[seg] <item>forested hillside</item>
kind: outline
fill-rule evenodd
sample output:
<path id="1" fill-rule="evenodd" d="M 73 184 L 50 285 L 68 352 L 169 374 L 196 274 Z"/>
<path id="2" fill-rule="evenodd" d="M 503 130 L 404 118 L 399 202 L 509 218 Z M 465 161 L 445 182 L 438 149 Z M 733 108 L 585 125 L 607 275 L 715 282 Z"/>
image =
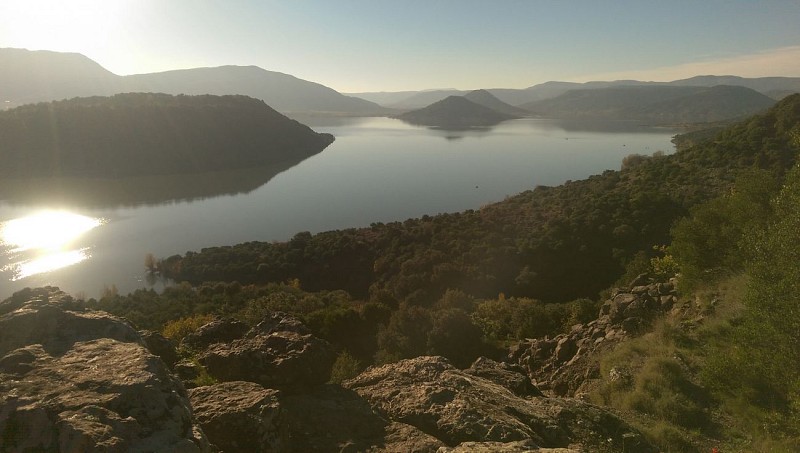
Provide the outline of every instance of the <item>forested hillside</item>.
<path id="1" fill-rule="evenodd" d="M 106 97 L 92 97 L 23 106 L 0 113 L 0 176 L 14 178 L 68 176 L 107 178 L 198 172 L 225 169 L 245 168 L 304 158 L 319 152 L 334 140 L 330 134 L 318 134 L 306 126 L 280 114 L 261 101 L 243 96 L 191 96 L 142 93 L 130 93 Z"/>
<path id="2" fill-rule="evenodd" d="M 343 289 L 357 297 L 385 294 L 398 301 L 424 305 L 434 302 L 449 288 L 457 288 L 477 297 L 496 296 L 499 292 L 549 301 L 566 301 L 581 297 L 592 297 L 622 275 L 625 265 L 642 253 L 651 253 L 651 246 L 668 243 L 671 224 L 693 206 L 729 190 L 737 174 L 747 168 L 764 168 L 780 175 L 793 165 L 797 150 L 790 145 L 789 131 L 799 122 L 800 96 L 791 96 L 765 114 L 724 130 L 714 139 L 678 151 L 672 156 L 627 156 L 621 169 L 555 187 L 540 187 L 480 209 L 347 230 L 315 234 L 299 233 L 290 241 L 283 243 L 251 243 L 206 249 L 167 260 L 166 269 L 171 277 L 196 283 L 204 281 L 235 281 L 253 283 L 299 279 L 308 290 Z"/>

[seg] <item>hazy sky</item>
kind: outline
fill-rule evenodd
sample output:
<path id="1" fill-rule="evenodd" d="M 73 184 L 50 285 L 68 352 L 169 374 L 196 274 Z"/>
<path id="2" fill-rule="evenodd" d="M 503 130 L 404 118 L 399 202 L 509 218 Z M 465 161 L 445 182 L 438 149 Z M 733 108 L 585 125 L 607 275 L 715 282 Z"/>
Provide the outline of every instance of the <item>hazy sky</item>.
<path id="1" fill-rule="evenodd" d="M 412 90 L 448 87 L 466 89 L 502 87 L 521 88 L 550 80 L 580 81 L 631 78 L 643 80 L 672 80 L 700 74 L 730 74 L 752 77 L 775 75 L 800 76 L 800 0 L 577 1 L 449 0 L 217 0 L 0 0 L 0 46 L 83 53 L 118 75 L 204 66 L 253 65 L 318 82 L 343 92 Z"/>

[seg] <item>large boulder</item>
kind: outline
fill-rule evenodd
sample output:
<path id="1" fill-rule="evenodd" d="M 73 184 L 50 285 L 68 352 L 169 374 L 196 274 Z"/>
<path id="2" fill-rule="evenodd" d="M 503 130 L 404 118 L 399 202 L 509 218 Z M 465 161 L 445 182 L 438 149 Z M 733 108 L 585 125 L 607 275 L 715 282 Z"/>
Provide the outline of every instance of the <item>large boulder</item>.
<path id="1" fill-rule="evenodd" d="M 83 311 L 71 297 L 53 288 L 21 291 L 0 304 L 0 433 L 3 452 L 52 451 L 78 451 L 137 452 L 152 451 L 207 452 L 209 446 L 202 431 L 195 425 L 186 392 L 180 383 L 172 377 L 163 361 L 147 351 L 135 330 L 125 322 L 106 313 Z"/>
<path id="2" fill-rule="evenodd" d="M 260 333 L 227 343 L 219 343 L 212 345 L 199 356 L 199 361 L 207 370 L 210 375 L 221 381 L 231 381 L 240 380 L 258 383 L 265 387 L 290 391 L 298 391 L 327 382 L 330 378 L 331 369 L 336 357 L 334 350 L 329 343 L 308 333 L 299 333 L 295 331 L 277 330 L 273 328 Z"/>
<path id="3" fill-rule="evenodd" d="M 655 451 L 633 427 L 603 409 L 577 400 L 554 398 L 520 398 L 507 389 L 488 380 L 468 374 L 454 367 L 443 357 L 420 357 L 377 367 L 372 367 L 353 379 L 346 381 L 344 386 L 354 391 L 369 402 L 375 410 L 394 421 L 409 424 L 453 447 L 465 442 L 496 442 L 505 443 L 524 441 L 535 447 L 561 448 L 579 446 L 578 450 L 593 451 L 601 447 L 608 451 L 621 451 L 625 448 L 642 453 Z"/>
<path id="4" fill-rule="evenodd" d="M 276 390 L 266 389 L 259 385 L 251 382 L 236 381 L 195 388 L 187 391 L 198 422 L 212 444 L 225 452 L 273 452 L 286 451 L 288 447 L 288 426 L 283 409 L 278 401 L 280 392 Z"/>

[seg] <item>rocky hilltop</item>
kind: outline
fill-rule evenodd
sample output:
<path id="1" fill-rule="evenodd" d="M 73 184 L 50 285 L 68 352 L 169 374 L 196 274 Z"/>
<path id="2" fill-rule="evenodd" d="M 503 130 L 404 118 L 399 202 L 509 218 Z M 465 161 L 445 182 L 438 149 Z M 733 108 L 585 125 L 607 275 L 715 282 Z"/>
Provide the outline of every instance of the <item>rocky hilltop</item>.
<path id="1" fill-rule="evenodd" d="M 330 345 L 312 334 L 299 320 L 281 313 L 271 313 L 252 329 L 237 321 L 216 320 L 185 337 L 181 349 L 197 359 L 179 361 L 174 346 L 158 334 L 136 331 L 126 320 L 90 309 L 54 287 L 22 290 L 0 304 L 0 429 L 3 451 L 177 451 L 181 452 L 236 451 L 416 451 L 423 452 L 490 451 L 502 452 L 655 451 L 637 430 L 602 408 L 575 399 L 544 396 L 518 366 L 482 358 L 465 371 L 457 369 L 442 357 L 422 356 L 368 369 L 340 385 L 327 383 L 335 355 Z M 204 386 L 197 386 L 196 373 L 208 373 L 211 378 Z"/>

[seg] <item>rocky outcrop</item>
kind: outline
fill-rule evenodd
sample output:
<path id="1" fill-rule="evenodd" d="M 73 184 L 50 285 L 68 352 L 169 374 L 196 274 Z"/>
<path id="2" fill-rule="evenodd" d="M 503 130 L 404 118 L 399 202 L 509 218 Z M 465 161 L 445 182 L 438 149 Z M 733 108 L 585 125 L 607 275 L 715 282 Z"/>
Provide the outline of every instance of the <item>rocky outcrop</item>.
<path id="1" fill-rule="evenodd" d="M 328 382 L 335 355 L 332 346 L 327 342 L 308 333 L 279 329 L 281 325 L 293 326 L 302 325 L 297 320 L 287 319 L 283 322 L 267 322 L 271 327 L 257 326 L 243 338 L 227 343 L 217 343 L 212 345 L 201 354 L 198 359 L 211 376 L 221 381 L 233 381 L 240 380 L 258 383 L 265 387 L 289 391 L 299 391 Z"/>
<path id="2" fill-rule="evenodd" d="M 345 387 L 354 391 L 370 403 L 373 408 L 393 421 L 411 425 L 453 447 L 466 442 L 526 442 L 533 447 L 560 448 L 569 447 L 591 452 L 601 445 L 607 451 L 627 451 L 648 452 L 654 450 L 636 430 L 617 417 L 598 407 L 571 399 L 549 398 L 520 398 L 507 389 L 490 381 L 458 370 L 442 357 L 420 357 L 382 366 L 370 368 L 355 378 L 344 383 Z"/>
<path id="3" fill-rule="evenodd" d="M 145 451 L 209 452 L 209 446 L 202 431 L 195 425 L 186 392 L 179 382 L 173 378 L 162 360 L 147 351 L 139 334 L 124 321 L 104 313 L 81 310 L 80 303 L 54 288 L 21 291 L 0 304 L 0 437 L 3 451 L 105 451 L 112 452 Z"/>
<path id="4" fill-rule="evenodd" d="M 255 326 L 247 332 L 246 337 L 251 338 L 260 335 L 268 335 L 277 332 L 293 332 L 302 335 L 306 335 L 311 334 L 310 329 L 297 318 L 282 312 L 272 312 L 265 315 L 263 319 Z"/>
<path id="5" fill-rule="evenodd" d="M 542 392 L 533 384 L 523 368 L 519 365 L 502 362 L 498 362 L 484 357 L 480 357 L 468 368 L 464 370 L 465 373 L 486 379 L 507 389 L 516 395 L 522 397 L 539 396 L 543 396 Z"/>
<path id="6" fill-rule="evenodd" d="M 105 338 L 113 339 L 122 342 L 133 342 L 142 345 L 142 340 L 138 332 L 125 321 L 103 312 L 84 311 L 81 306 L 69 296 L 52 287 L 46 287 L 33 290 L 29 289 L 22 290 L 0 304 L 0 357 L 13 350 L 38 343 L 47 353 L 58 355 L 67 351 L 77 342 Z"/>
<path id="7" fill-rule="evenodd" d="M 645 276 L 639 276 L 630 288 L 613 292 L 611 298 L 602 305 L 597 319 L 588 323 L 573 326 L 570 332 L 553 338 L 533 339 L 522 342 L 514 346 L 509 353 L 508 360 L 522 366 L 538 388 L 557 396 L 579 396 L 588 384 L 601 377 L 597 357 L 603 352 L 612 348 L 618 343 L 643 332 L 653 319 L 671 310 L 678 300 L 675 281 L 646 283 Z"/>
<path id="8" fill-rule="evenodd" d="M 237 381 L 222 383 L 188 390 L 189 397 L 195 412 L 196 419 L 212 444 L 225 452 L 269 452 L 288 451 L 288 426 L 283 409 L 279 401 L 279 391 L 264 388 L 256 383 Z"/>
<path id="9" fill-rule="evenodd" d="M 213 344 L 229 342 L 243 337 L 248 332 L 248 326 L 243 322 L 234 320 L 216 319 L 202 326 L 197 330 L 186 336 L 181 342 L 181 346 L 197 351 L 201 350 Z"/>

